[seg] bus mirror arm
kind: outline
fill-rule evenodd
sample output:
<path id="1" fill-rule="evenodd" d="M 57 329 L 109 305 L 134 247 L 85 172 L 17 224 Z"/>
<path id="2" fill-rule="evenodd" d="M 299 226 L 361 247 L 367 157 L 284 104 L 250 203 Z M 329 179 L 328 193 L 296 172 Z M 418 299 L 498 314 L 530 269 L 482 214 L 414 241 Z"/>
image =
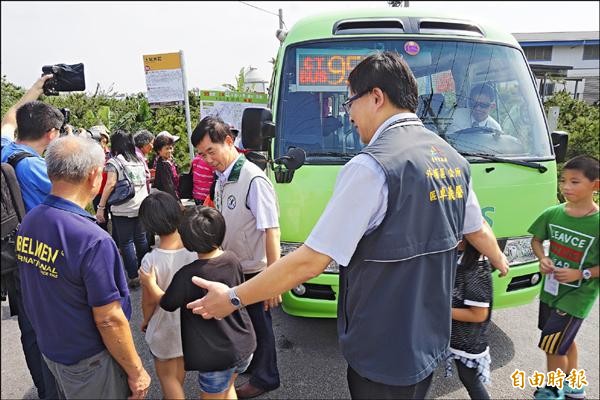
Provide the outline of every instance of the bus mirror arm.
<path id="1" fill-rule="evenodd" d="M 273 168 L 277 184 L 278 183 L 290 183 L 293 178 L 295 170 L 299 169 L 304 164 L 306 157 L 306 152 L 301 148 L 293 147 L 288 150 L 287 155 L 279 157 L 272 162 L 277 165 Z"/>

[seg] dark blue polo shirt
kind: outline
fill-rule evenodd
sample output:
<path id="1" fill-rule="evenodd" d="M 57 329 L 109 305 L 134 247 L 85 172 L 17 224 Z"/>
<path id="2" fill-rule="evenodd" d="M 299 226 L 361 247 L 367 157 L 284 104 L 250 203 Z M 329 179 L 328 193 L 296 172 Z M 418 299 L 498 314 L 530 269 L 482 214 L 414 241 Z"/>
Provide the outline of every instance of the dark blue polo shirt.
<path id="1" fill-rule="evenodd" d="M 19 228 L 16 247 L 25 309 L 35 330 L 40 350 L 50 360 L 63 364 L 70 365 L 103 351 L 105 346 L 93 318 L 92 308 L 119 301 L 127 318 L 131 317 L 131 304 L 124 270 L 118 250 L 111 236 L 99 227 L 89 213 L 74 203 L 49 194 L 42 203 L 27 214 Z"/>

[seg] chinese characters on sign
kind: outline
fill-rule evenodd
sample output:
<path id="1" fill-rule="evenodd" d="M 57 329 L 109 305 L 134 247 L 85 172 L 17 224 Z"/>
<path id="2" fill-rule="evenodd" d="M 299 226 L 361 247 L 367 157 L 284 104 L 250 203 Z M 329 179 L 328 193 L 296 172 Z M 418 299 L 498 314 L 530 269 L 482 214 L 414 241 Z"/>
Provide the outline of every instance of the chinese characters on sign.
<path id="1" fill-rule="evenodd" d="M 431 152 L 431 162 L 435 164 L 446 164 L 436 168 L 428 168 L 425 173 L 426 177 L 431 181 L 435 189 L 429 192 L 429 202 L 440 201 L 455 201 L 464 197 L 464 187 L 460 184 L 455 185 L 453 179 L 461 177 L 462 174 L 460 168 L 449 166 L 447 158 L 439 149 L 432 145 Z"/>
<path id="2" fill-rule="evenodd" d="M 296 53 L 296 64 L 297 90 L 302 91 L 325 90 L 346 92 L 347 88 L 347 79 L 348 75 L 356 65 L 366 57 L 369 52 L 368 49 L 345 50 L 323 49 L 298 49 Z"/>

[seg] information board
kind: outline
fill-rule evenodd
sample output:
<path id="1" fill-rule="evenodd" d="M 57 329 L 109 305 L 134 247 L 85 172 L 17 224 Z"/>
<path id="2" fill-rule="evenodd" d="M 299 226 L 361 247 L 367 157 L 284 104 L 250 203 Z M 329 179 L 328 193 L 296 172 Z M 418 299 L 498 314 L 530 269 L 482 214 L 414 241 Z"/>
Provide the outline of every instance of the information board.
<path id="1" fill-rule="evenodd" d="M 175 105 L 183 105 L 185 100 L 185 94 L 183 80 L 183 73 L 180 53 L 167 53 L 163 54 L 144 55 L 143 57 L 147 89 L 147 96 L 149 104 L 152 107 Z"/>

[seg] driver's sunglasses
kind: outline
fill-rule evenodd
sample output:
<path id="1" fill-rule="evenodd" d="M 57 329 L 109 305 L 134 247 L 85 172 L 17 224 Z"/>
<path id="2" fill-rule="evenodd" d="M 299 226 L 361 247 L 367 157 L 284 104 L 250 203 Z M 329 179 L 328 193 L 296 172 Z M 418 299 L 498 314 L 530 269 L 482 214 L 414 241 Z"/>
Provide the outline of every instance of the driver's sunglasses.
<path id="1" fill-rule="evenodd" d="M 351 107 L 352 103 L 353 102 L 371 91 L 373 89 L 368 89 L 366 90 L 361 92 L 349 98 L 344 102 L 342 104 L 346 113 L 349 114 L 350 112 Z"/>
<path id="2" fill-rule="evenodd" d="M 492 103 L 480 102 L 471 102 L 471 108 L 477 108 L 486 109 L 490 108 Z"/>

